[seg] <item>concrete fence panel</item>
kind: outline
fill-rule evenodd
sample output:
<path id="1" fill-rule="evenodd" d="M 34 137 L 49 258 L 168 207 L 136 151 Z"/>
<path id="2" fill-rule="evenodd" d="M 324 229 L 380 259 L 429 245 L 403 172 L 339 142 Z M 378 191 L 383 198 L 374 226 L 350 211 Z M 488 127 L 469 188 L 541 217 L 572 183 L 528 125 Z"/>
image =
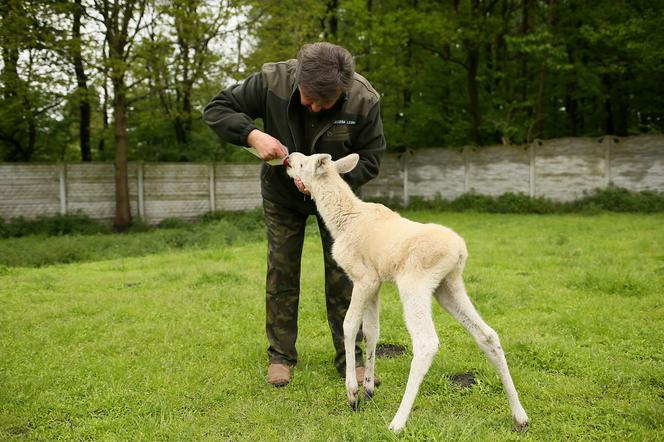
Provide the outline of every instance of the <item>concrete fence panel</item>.
<path id="1" fill-rule="evenodd" d="M 414 152 L 412 156 L 406 156 L 405 166 L 408 174 L 406 202 L 412 196 L 429 199 L 439 196 L 445 199 L 454 199 L 466 192 L 465 170 L 465 163 L 463 151 L 448 149 L 422 149 Z"/>
<path id="2" fill-rule="evenodd" d="M 381 162 L 380 173 L 376 178 L 365 185 L 362 190 L 362 196 L 370 195 L 374 198 L 378 198 L 399 201 L 403 201 L 404 195 L 404 189 L 407 184 L 404 180 L 407 180 L 407 169 L 404 168 L 404 161 L 406 160 L 399 156 L 394 155 L 384 156 Z"/>
<path id="3" fill-rule="evenodd" d="M 647 190 L 664 191 L 664 135 L 646 135 L 626 138 L 607 136 L 596 138 L 569 138 L 534 142 L 528 146 L 494 146 L 458 149 L 431 148 L 386 155 L 383 159 L 379 176 L 363 188 L 363 197 L 399 200 L 407 205 L 411 197 L 454 199 L 467 192 L 495 196 L 509 192 L 540 196 L 561 201 L 577 199 L 585 192 L 611 184 L 637 191 Z M 191 219 L 213 210 L 245 210 L 261 206 L 259 175 L 261 164 L 183 163 L 139 163 L 129 163 L 128 171 L 131 213 L 153 224 L 170 217 Z M 82 212 L 96 219 L 110 221 L 115 217 L 115 192 L 114 165 L 110 163 L 40 164 L 0 163 L 0 217 L 7 220 L 19 216 L 27 217 Z"/>
<path id="4" fill-rule="evenodd" d="M 260 164 L 253 163 L 251 164 L 214 164 L 214 184 L 215 210 L 223 210 L 227 211 L 240 210 L 249 210 L 260 206 L 262 201 L 261 197 L 259 176 L 261 167 Z"/>
<path id="5" fill-rule="evenodd" d="M 536 142 L 530 147 L 535 149 L 535 195 L 562 201 L 569 201 L 582 197 L 584 192 L 605 186 L 605 151 L 608 147 L 609 137 L 599 139 L 583 138 L 550 140 L 542 142 Z"/>
<path id="6" fill-rule="evenodd" d="M 621 139 L 615 138 L 612 147 L 610 159 L 610 182 L 617 186 L 639 191 L 648 190 L 664 190 L 664 135 L 648 135 Z"/>
<path id="7" fill-rule="evenodd" d="M 155 164 L 148 163 L 143 165 L 143 194 L 142 199 L 144 206 L 144 218 L 152 222 L 157 222 L 165 218 L 175 217 L 173 218 L 191 219 L 212 210 L 209 201 L 209 166 L 205 164 L 183 163 L 167 164 L 169 163 Z"/>
<path id="8" fill-rule="evenodd" d="M 66 165 L 66 196 L 67 213 L 82 212 L 94 218 L 106 220 L 112 220 L 115 215 L 115 192 L 114 165 L 110 163 L 94 163 L 86 164 L 76 163 Z"/>
<path id="9" fill-rule="evenodd" d="M 60 184 L 63 171 L 63 164 L 22 164 L 0 163 L 0 216 L 6 219 L 22 216 L 30 218 L 42 215 L 55 215 L 61 212 L 61 193 Z"/>
<path id="10" fill-rule="evenodd" d="M 530 194 L 530 158 L 528 149 L 521 147 L 490 146 L 486 148 L 474 149 L 466 149 L 467 161 L 467 191 L 490 196 L 498 196 L 508 192 Z"/>

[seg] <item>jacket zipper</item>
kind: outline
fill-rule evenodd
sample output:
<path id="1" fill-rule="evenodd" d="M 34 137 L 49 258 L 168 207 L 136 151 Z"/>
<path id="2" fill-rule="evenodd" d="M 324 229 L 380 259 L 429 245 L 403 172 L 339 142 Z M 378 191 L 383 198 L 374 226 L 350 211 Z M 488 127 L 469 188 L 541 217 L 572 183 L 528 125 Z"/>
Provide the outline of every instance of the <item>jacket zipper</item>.
<path id="1" fill-rule="evenodd" d="M 290 113 L 293 94 L 292 92 L 291 94 L 288 101 L 287 110 L 287 123 L 293 146 L 294 151 L 297 151 L 297 147 L 298 147 L 292 130 L 291 119 L 290 121 L 291 111 Z"/>

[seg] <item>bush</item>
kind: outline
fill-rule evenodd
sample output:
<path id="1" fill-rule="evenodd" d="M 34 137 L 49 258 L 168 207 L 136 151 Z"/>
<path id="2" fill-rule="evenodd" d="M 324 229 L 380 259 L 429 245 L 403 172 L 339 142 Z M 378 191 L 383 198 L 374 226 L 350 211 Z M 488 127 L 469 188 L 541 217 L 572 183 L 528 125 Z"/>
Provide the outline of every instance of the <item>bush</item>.
<path id="1" fill-rule="evenodd" d="M 158 223 L 158 228 L 165 229 L 173 229 L 186 228 L 191 226 L 191 224 L 184 220 L 177 218 L 165 218 Z"/>
<path id="2" fill-rule="evenodd" d="M 664 193 L 651 191 L 635 192 L 613 186 L 589 192 L 580 199 L 570 202 L 557 202 L 541 197 L 532 198 L 522 193 L 507 193 L 496 197 L 467 193 L 453 200 L 412 198 L 408 208 L 416 210 L 469 211 L 496 213 L 542 214 L 559 213 L 592 213 L 600 211 L 647 213 L 664 213 Z M 44 216 L 33 219 L 18 217 L 7 223 L 0 218 L 0 238 L 20 237 L 31 235 L 61 236 L 66 235 L 85 235 L 111 232 L 109 227 L 81 213 L 66 215 Z M 195 230 L 197 225 L 218 224 L 214 229 L 225 238 L 225 242 L 232 242 L 241 237 L 253 238 L 264 233 L 264 221 L 260 208 L 255 210 L 230 212 L 218 211 L 202 215 L 193 223 L 176 218 L 166 218 L 159 223 L 158 228 L 163 229 Z M 155 229 L 139 218 L 132 220 L 130 232 L 135 233 L 150 231 Z M 392 208 L 400 205 L 395 201 L 380 201 Z"/>
<path id="3" fill-rule="evenodd" d="M 133 218 L 130 225 L 129 229 L 129 233 L 140 233 L 147 232 L 153 230 L 153 227 L 149 224 L 142 218 Z"/>
<path id="4" fill-rule="evenodd" d="M 541 197 L 531 197 L 522 193 L 506 193 L 497 197 L 467 193 L 453 200 L 445 200 L 439 197 L 432 200 L 427 200 L 415 197 L 411 199 L 408 208 L 418 210 L 463 211 L 472 211 L 494 213 L 511 213 L 534 214 L 567 213 L 581 212 L 585 213 L 601 211 L 647 213 L 664 212 L 664 193 L 650 191 L 634 192 L 613 186 L 601 189 L 596 189 L 580 199 L 569 202 L 559 202 Z M 388 206 L 395 207 L 400 205 L 394 201 L 383 201 Z"/>
<path id="5" fill-rule="evenodd" d="M 100 222 L 93 220 L 85 214 L 79 213 L 74 214 L 49 216 L 42 216 L 32 219 L 28 219 L 22 216 L 14 218 L 7 223 L 0 219 L 0 238 L 20 237 L 30 235 L 38 235 L 59 236 L 75 234 L 87 235 L 98 233 L 105 233 L 109 232 L 109 228 Z"/>
<path id="6" fill-rule="evenodd" d="M 602 189 L 597 189 L 592 193 L 577 201 L 570 203 L 571 207 L 575 210 L 580 210 L 584 208 L 594 208 L 616 212 L 634 212 L 647 213 L 664 212 L 664 193 L 650 191 L 632 192 L 623 188 L 612 186 Z"/>
<path id="7" fill-rule="evenodd" d="M 199 217 L 198 221 L 205 224 L 207 223 L 223 221 L 237 226 L 241 230 L 245 231 L 258 229 L 263 230 L 264 224 L 263 214 L 261 209 L 253 209 L 255 210 L 243 211 L 217 211 L 207 213 Z"/>

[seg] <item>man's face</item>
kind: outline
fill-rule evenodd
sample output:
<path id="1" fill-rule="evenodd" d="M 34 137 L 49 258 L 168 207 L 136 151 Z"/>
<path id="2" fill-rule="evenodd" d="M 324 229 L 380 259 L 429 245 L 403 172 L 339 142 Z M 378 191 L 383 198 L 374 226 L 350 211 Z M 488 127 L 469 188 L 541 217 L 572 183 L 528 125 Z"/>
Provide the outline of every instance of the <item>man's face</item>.
<path id="1" fill-rule="evenodd" d="M 322 101 L 324 100 L 310 98 L 310 95 L 300 87 L 299 88 L 300 98 L 302 106 L 306 107 L 310 113 L 317 113 L 323 110 L 327 110 L 332 108 L 341 95 L 341 91 L 339 91 L 334 99 L 329 101 Z"/>

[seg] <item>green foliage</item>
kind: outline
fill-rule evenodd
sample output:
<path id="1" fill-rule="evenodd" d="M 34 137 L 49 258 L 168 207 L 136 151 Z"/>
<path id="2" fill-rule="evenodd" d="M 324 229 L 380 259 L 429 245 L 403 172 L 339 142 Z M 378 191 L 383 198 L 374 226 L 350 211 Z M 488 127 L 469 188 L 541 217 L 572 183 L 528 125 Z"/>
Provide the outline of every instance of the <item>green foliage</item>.
<path id="1" fill-rule="evenodd" d="M 506 193 L 497 197 L 468 193 L 450 201 L 437 198 L 430 200 L 414 197 L 409 204 L 409 210 L 469 211 L 495 213 L 536 214 L 573 213 L 594 213 L 601 211 L 639 213 L 664 213 L 664 193 L 651 191 L 634 192 L 613 185 L 603 189 L 596 189 L 577 200 L 568 202 L 558 202 L 542 197 L 532 198 L 524 194 Z M 8 238 L 35 235 L 60 236 L 69 235 L 90 235 L 109 232 L 109 227 L 81 213 L 67 215 L 43 216 L 32 219 L 18 217 L 6 222 L 0 222 L 0 238 Z M 249 234 L 253 235 L 263 229 L 263 218 L 260 208 L 250 211 L 221 211 L 206 213 L 192 223 L 178 218 L 167 218 L 160 221 L 156 227 L 160 229 L 194 229 L 212 223 L 222 223 L 230 228 L 225 235 L 232 243 L 234 237 Z M 146 232 L 156 229 L 137 217 L 132 223 L 131 232 L 136 233 Z M 400 204 L 393 201 L 382 201 L 389 206 L 396 207 Z"/>
<path id="2" fill-rule="evenodd" d="M 230 245 L 263 240 L 265 235 L 262 212 L 258 210 L 243 212 L 216 212 L 203 216 L 196 222 L 188 222 L 178 219 L 171 218 L 163 220 L 158 226 L 151 226 L 141 219 L 134 219 L 128 234 L 111 234 L 109 227 L 91 220 L 83 215 L 46 217 L 35 220 L 16 219 L 6 224 L 0 223 L 0 239 L 4 237 L 0 259 L 0 265 L 26 267 L 36 267 L 55 264 L 136 256 L 143 256 L 170 250 L 176 250 L 223 247 Z"/>
<path id="3" fill-rule="evenodd" d="M 75 235 L 89 235 L 99 233 L 106 233 L 110 230 L 103 224 L 93 220 L 85 214 L 77 214 L 46 216 L 42 216 L 32 219 L 27 219 L 21 216 L 12 219 L 8 222 L 5 222 L 0 219 L 0 238 L 4 238 L 19 237 L 33 235 L 47 235 L 52 236 Z"/>
<path id="4" fill-rule="evenodd" d="M 177 218 L 165 218 L 158 223 L 158 227 L 162 229 L 180 229 L 188 227 L 188 223 L 184 220 Z"/>
<path id="5" fill-rule="evenodd" d="M 494 213 L 536 214 L 571 213 L 592 213 L 600 211 L 643 213 L 659 213 L 664 212 L 664 193 L 651 191 L 634 192 L 610 185 L 608 188 L 598 189 L 588 193 L 578 200 L 566 202 L 559 202 L 541 197 L 533 197 L 520 193 L 506 193 L 497 197 L 468 193 L 450 201 L 439 198 L 431 200 L 426 200 L 419 198 L 412 198 L 409 204 L 409 208 L 418 209 L 430 209 L 448 211 L 472 211 Z M 394 206 L 394 201 L 387 204 Z"/>
<path id="6" fill-rule="evenodd" d="M 113 59 L 103 31 L 89 24 L 100 20 L 104 2 L 84 2 L 83 26 L 91 29 L 75 39 L 71 27 L 75 3 L 58 0 L 47 2 L 5 2 L 0 12 L 0 42 L 2 59 L 0 77 L 0 155 L 4 161 L 67 160 L 80 158 L 78 107 L 82 99 L 89 99 L 93 111 L 90 132 L 94 161 L 115 158 L 112 113 L 113 80 L 122 77 L 127 83 L 129 159 L 149 161 L 187 161 L 232 160 L 235 149 L 220 140 L 201 122 L 200 111 L 216 92 L 258 70 L 263 63 L 293 58 L 302 44 L 325 39 L 345 46 L 354 54 L 357 68 L 382 95 L 382 115 L 389 148 L 480 145 L 506 142 L 520 144 L 539 138 L 612 134 L 620 136 L 664 130 L 664 4 L 660 2 L 590 2 L 436 1 L 368 1 L 364 0 L 263 2 L 258 0 L 174 2 L 144 0 L 143 31 L 133 34 L 122 57 Z M 79 91 L 72 63 L 74 51 L 80 45 L 89 81 L 86 97 Z"/>
<path id="7" fill-rule="evenodd" d="M 651 191 L 633 192 L 626 189 L 614 186 L 610 186 L 604 189 L 598 189 L 580 200 L 570 203 L 572 210 L 584 210 L 590 208 L 594 208 L 616 212 L 628 212 L 655 213 L 664 212 L 664 193 Z"/>

